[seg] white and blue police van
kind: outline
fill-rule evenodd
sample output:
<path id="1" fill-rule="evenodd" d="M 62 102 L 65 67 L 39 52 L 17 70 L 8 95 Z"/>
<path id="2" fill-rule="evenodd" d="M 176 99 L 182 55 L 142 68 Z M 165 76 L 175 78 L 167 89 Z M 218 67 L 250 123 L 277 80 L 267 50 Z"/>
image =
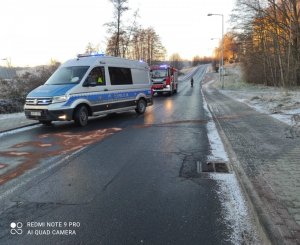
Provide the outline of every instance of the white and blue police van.
<path id="1" fill-rule="evenodd" d="M 78 126 L 85 126 L 88 121 L 88 117 L 104 114 L 134 110 L 139 114 L 143 114 L 148 106 L 153 105 L 149 67 L 147 63 L 115 57 L 100 55 L 78 55 L 77 59 L 72 59 L 61 65 L 45 83 L 32 91 L 27 95 L 24 107 L 25 114 L 28 119 L 37 120 L 42 123 L 48 125 L 53 121 L 69 121 L 73 120 Z"/>

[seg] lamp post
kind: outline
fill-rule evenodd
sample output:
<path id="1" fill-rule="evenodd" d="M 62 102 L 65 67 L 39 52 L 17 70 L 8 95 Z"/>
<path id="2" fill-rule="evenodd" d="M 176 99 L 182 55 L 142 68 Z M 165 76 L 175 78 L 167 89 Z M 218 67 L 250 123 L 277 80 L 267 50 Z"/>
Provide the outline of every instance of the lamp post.
<path id="1" fill-rule="evenodd" d="M 210 13 L 206 16 L 211 16 L 215 15 L 223 17 L 222 18 L 222 46 L 221 57 L 222 55 L 221 61 L 221 65 L 220 69 L 222 81 L 222 89 L 224 89 L 224 15 L 222 14 L 216 14 Z"/>

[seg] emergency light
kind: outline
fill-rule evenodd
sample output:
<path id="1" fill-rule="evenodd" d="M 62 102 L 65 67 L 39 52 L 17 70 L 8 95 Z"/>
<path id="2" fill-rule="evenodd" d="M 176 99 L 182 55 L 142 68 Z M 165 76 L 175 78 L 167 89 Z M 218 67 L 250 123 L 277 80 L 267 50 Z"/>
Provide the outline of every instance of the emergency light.
<path id="1" fill-rule="evenodd" d="M 103 53 L 92 53 L 90 54 L 79 54 L 78 53 L 77 58 L 87 57 L 91 57 L 93 56 L 98 57 L 102 57 L 106 55 Z"/>
<path id="2" fill-rule="evenodd" d="M 161 68 L 167 68 L 169 66 L 167 65 L 160 65 Z"/>

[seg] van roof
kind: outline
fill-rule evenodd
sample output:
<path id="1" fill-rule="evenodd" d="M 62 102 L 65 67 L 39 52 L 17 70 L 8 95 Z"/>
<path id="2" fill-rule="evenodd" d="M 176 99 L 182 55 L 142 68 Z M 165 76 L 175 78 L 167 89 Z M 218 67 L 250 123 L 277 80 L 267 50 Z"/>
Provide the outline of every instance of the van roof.
<path id="1" fill-rule="evenodd" d="M 118 57 L 106 56 L 96 56 L 90 55 L 92 56 L 81 56 L 77 58 L 66 61 L 62 66 L 89 66 L 104 65 L 104 64 L 113 66 L 124 67 L 132 68 L 145 69 L 149 69 L 149 68 L 148 64 L 142 61 L 132 60 L 122 58 Z"/>

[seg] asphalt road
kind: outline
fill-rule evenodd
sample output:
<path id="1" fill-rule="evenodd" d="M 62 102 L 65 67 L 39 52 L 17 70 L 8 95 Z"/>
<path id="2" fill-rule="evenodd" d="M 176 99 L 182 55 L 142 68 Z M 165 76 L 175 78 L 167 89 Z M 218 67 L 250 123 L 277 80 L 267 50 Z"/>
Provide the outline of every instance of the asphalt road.
<path id="1" fill-rule="evenodd" d="M 206 163 L 210 150 L 207 134 L 206 124 L 208 119 L 203 106 L 203 99 L 201 93 L 200 80 L 195 80 L 193 89 L 187 80 L 181 81 L 178 93 L 173 96 L 156 96 L 152 107 L 147 108 L 145 115 L 138 116 L 133 112 L 112 115 L 90 120 L 86 128 L 76 128 L 72 123 L 56 123 L 53 128 L 40 126 L 30 130 L 6 136 L 1 139 L 0 156 L 0 163 L 7 163 L 7 168 L 0 177 L 1 188 L 0 197 L 1 208 L 0 221 L 0 244 L 182 244 L 231 244 L 232 228 L 224 220 L 221 201 L 218 195 L 219 187 L 215 180 L 201 177 L 197 172 L 196 162 Z M 204 74 L 207 66 L 202 66 L 196 71 L 200 79 Z M 23 234 L 10 234 L 18 232 Z"/>

